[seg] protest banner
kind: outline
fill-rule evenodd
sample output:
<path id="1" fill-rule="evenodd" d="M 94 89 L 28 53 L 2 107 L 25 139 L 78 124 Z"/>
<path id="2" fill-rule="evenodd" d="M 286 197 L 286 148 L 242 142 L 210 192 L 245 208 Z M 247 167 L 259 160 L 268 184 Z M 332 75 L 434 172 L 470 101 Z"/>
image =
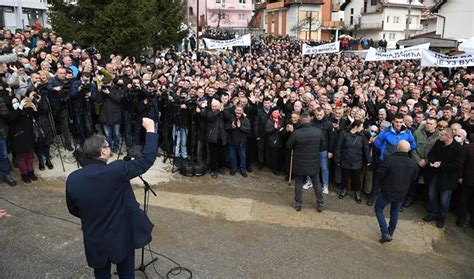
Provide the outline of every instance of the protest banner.
<path id="1" fill-rule="evenodd" d="M 341 42 L 337 41 L 335 42 L 321 45 L 317 46 L 312 46 L 305 44 L 303 44 L 302 49 L 302 54 L 305 55 L 319 54 L 326 53 L 335 53 L 340 51 L 340 43 Z"/>
<path id="2" fill-rule="evenodd" d="M 228 40 L 217 40 L 205 38 L 203 39 L 205 43 L 206 49 L 215 49 L 232 47 L 237 46 L 250 46 L 251 44 L 251 34 L 246 34 L 248 35 L 244 35 L 241 37 Z"/>
<path id="3" fill-rule="evenodd" d="M 379 52 L 374 48 L 370 48 L 366 56 L 365 61 L 379 61 L 398 60 L 421 59 L 421 53 L 423 49 L 429 49 L 430 43 L 425 43 L 427 44 L 423 44 L 405 48 L 403 49 L 394 50 L 386 52 Z"/>
<path id="4" fill-rule="evenodd" d="M 422 54 L 421 65 L 423 67 L 443 67 L 447 68 L 454 67 L 465 67 L 474 66 L 474 53 L 466 53 L 461 55 L 453 56 L 442 54 L 427 50 L 423 50 Z"/>

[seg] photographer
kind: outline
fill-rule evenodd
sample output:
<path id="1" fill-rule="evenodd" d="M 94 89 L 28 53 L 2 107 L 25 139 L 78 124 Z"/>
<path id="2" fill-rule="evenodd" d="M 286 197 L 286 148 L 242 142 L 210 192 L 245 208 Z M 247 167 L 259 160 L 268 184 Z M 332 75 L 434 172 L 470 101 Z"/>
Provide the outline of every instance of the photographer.
<path id="1" fill-rule="evenodd" d="M 85 139 L 92 135 L 92 122 L 91 115 L 92 103 L 96 100 L 97 96 L 97 89 L 94 83 L 91 82 L 90 73 L 83 73 L 80 80 L 73 81 L 71 85 L 71 94 L 70 94 L 73 112 L 74 122 L 76 131 L 80 144 L 83 145 Z"/>
<path id="2" fill-rule="evenodd" d="M 69 151 L 73 151 L 71 135 L 68 123 L 69 119 L 68 111 L 68 107 L 67 103 L 70 96 L 70 80 L 66 79 L 66 75 L 67 73 L 65 68 L 59 68 L 56 72 L 55 76 L 49 80 L 48 87 L 49 92 L 48 96 L 50 103 L 53 116 L 55 120 L 59 122 L 59 125 L 64 141 L 65 148 Z"/>
<path id="3" fill-rule="evenodd" d="M 49 169 L 53 169 L 54 167 L 51 161 L 50 151 L 50 147 L 54 140 L 54 133 L 50 122 L 49 115 L 49 106 L 47 96 L 48 94 L 42 95 L 37 88 L 35 91 L 30 93 L 33 103 L 37 107 L 37 111 L 34 113 L 33 118 L 34 122 L 33 127 L 35 146 L 34 150 L 38 159 L 40 171 L 45 170 L 45 164 Z M 37 86 L 40 88 L 42 86 Z"/>
<path id="4" fill-rule="evenodd" d="M 187 159 L 188 155 L 187 150 L 187 138 L 189 130 L 190 124 L 190 119 L 191 113 L 189 107 L 193 101 L 188 99 L 188 95 L 186 90 L 181 90 L 178 94 L 178 98 L 173 101 L 172 105 L 173 113 L 173 137 L 175 146 L 174 147 L 174 156 L 183 159 Z"/>
<path id="5" fill-rule="evenodd" d="M 125 127 L 125 140 L 127 148 L 127 155 L 136 152 L 135 148 L 140 146 L 141 140 L 141 136 L 140 115 L 145 113 L 143 105 L 145 101 L 145 93 L 142 88 L 141 81 L 140 77 L 134 76 L 131 83 L 126 86 L 127 90 L 125 94 L 122 98 L 122 102 L 123 120 Z"/>
<path id="6" fill-rule="evenodd" d="M 10 122 L 9 137 L 9 142 L 11 145 L 11 150 L 16 156 L 22 180 L 25 183 L 30 183 L 37 180 L 33 167 L 34 134 L 33 129 L 33 115 L 37 110 L 37 108 L 33 101 L 34 92 L 29 92 L 20 102 L 16 97 L 11 100 L 11 109 L 9 117 Z"/>
<path id="7" fill-rule="evenodd" d="M 118 153 L 120 146 L 120 126 L 122 119 L 122 112 L 121 101 L 125 91 L 124 87 L 120 87 L 114 84 L 110 81 L 106 80 L 100 89 L 100 94 L 98 94 L 98 101 L 102 104 L 99 117 L 99 121 L 103 128 L 104 134 L 108 142 L 111 147 L 112 153 Z"/>

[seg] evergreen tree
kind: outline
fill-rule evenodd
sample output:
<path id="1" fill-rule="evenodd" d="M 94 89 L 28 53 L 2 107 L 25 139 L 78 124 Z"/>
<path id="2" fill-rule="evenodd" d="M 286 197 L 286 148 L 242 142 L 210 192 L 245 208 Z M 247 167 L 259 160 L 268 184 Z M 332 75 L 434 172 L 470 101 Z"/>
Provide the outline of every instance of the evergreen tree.
<path id="1" fill-rule="evenodd" d="M 181 31 L 180 27 L 185 20 L 185 9 L 180 0 L 136 0 L 132 1 L 122 0 L 80 0 L 74 5 L 67 4 L 60 0 L 54 0 L 51 4 L 49 15 L 53 29 L 57 33 L 67 41 L 75 42 L 84 47 L 95 46 L 106 56 L 112 53 L 138 57 L 147 46 L 156 49 L 170 47 L 183 39 L 188 33 Z"/>

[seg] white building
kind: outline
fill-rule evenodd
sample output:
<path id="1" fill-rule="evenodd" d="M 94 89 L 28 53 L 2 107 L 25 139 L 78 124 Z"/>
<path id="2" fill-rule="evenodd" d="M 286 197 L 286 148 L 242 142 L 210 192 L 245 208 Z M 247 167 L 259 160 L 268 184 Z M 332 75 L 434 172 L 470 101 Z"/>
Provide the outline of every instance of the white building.
<path id="1" fill-rule="evenodd" d="M 453 1 L 441 0 L 430 10 L 438 16 L 436 28 L 436 34 L 443 38 L 456 39 L 465 39 L 474 37 L 474 0 L 457 0 Z"/>
<path id="2" fill-rule="evenodd" d="M 348 0 L 341 6 L 341 10 L 344 10 L 344 24 L 347 30 L 351 32 L 354 37 L 359 38 L 363 37 L 372 39 L 378 41 L 383 38 L 387 39 L 388 48 L 395 48 L 398 41 L 406 38 L 419 31 L 423 28 L 420 22 L 422 11 L 426 9 L 426 6 L 418 0 Z"/>
<path id="3" fill-rule="evenodd" d="M 13 30 L 19 28 L 23 28 L 27 25 L 34 26 L 35 22 L 39 22 L 43 27 L 49 27 L 48 21 L 47 14 L 48 5 L 47 0 L 0 0 L 0 28 L 7 28 Z"/>

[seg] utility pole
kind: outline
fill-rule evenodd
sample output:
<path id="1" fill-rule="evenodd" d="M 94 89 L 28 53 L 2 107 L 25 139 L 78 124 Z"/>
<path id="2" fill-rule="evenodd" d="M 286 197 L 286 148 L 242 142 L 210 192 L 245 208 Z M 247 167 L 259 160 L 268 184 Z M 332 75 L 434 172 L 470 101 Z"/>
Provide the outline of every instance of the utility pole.
<path id="1" fill-rule="evenodd" d="M 412 3 L 413 0 L 407 0 L 409 1 L 408 14 L 406 20 L 406 26 L 405 35 L 405 39 L 408 39 L 410 35 L 410 31 L 409 29 L 411 13 Z"/>
<path id="2" fill-rule="evenodd" d="M 199 18 L 200 20 L 199 4 L 200 0 L 197 0 L 197 18 L 196 35 L 196 55 L 198 61 L 199 59 Z"/>
<path id="3" fill-rule="evenodd" d="M 311 40 L 312 22 L 312 11 L 310 11 L 309 16 L 309 40 Z"/>

